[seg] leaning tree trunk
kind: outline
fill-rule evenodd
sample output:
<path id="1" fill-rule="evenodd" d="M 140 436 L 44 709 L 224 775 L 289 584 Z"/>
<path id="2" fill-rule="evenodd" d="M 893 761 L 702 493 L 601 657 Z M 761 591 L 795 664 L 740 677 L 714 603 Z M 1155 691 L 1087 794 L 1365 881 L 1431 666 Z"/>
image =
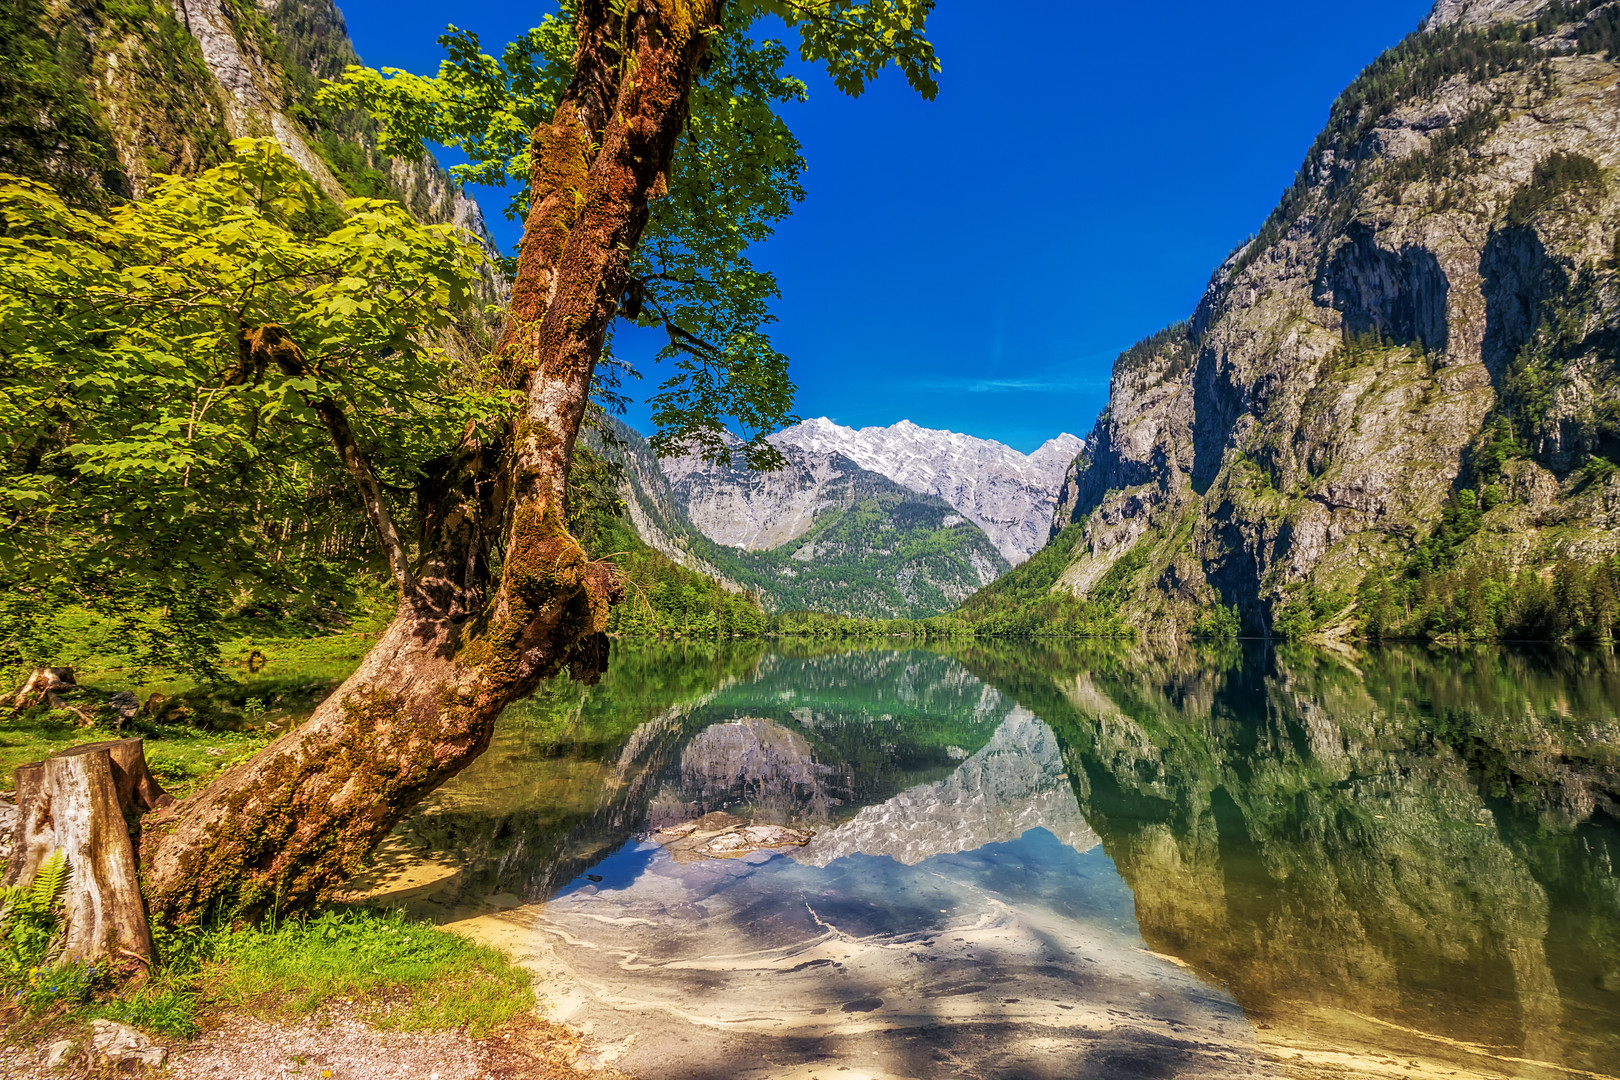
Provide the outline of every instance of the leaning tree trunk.
<path id="1" fill-rule="evenodd" d="M 18 813 L 12 840 L 12 854 L 2 885 L 25 884 L 33 880 L 41 865 L 58 849 L 65 854 L 71 876 L 63 911 L 65 932 L 62 954 L 70 958 L 149 962 L 153 945 L 140 889 L 130 823 L 144 813 L 173 803 L 149 772 L 140 739 L 79 745 L 43 761 L 17 768 L 15 776 Z"/>
<path id="2" fill-rule="evenodd" d="M 147 899 L 155 917 L 181 922 L 228 908 L 249 912 L 311 904 L 342 882 L 417 802 L 484 751 L 501 710 L 564 666 L 598 671 L 606 656 L 603 632 L 619 587 L 609 566 L 591 563 L 564 527 L 567 472 L 604 334 L 628 280 L 630 258 L 648 219 L 648 201 L 663 189 L 708 28 L 718 23 L 722 0 L 641 0 L 631 5 L 632 56 L 620 55 L 615 32 L 621 25 L 603 0 L 588 0 L 580 6 L 576 76 L 552 123 L 537 130 L 533 206 L 522 245 L 502 359 L 528 403 L 500 453 L 473 444 L 430 516 L 437 540 L 419 578 L 396 564 L 403 595 L 395 619 L 352 676 L 303 724 L 193 797 L 147 819 L 140 852 Z M 497 533 L 501 567 L 493 596 L 485 602 L 483 549 Z M 268 333 L 245 341 L 244 348 L 287 348 Z M 344 458 L 353 458 L 335 427 L 333 438 Z M 297 358 L 279 351 L 273 359 L 285 366 Z"/>

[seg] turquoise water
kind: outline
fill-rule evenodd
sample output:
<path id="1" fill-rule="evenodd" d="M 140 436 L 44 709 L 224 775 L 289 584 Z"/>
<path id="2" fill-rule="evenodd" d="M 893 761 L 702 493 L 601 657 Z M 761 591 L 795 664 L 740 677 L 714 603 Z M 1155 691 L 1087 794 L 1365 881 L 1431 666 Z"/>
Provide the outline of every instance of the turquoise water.
<path id="1" fill-rule="evenodd" d="M 504 716 L 495 745 L 402 830 L 420 854 L 461 868 L 441 890 L 450 906 L 517 905 L 541 968 L 577 992 L 568 1007 L 603 1040 L 630 1040 L 621 1063 L 645 1076 L 800 1075 L 795 1068 L 869 1068 L 872 1076 L 1378 1075 L 1397 1059 L 1406 1075 L 1613 1075 L 1620 1071 L 1620 666 L 1606 653 L 1389 649 L 1355 652 L 983 648 L 792 655 L 752 643 L 735 647 L 621 646 L 599 687 L 556 684 Z M 815 832 L 807 846 L 727 861 L 677 856 L 656 841 L 652 830 L 717 810 Z"/>

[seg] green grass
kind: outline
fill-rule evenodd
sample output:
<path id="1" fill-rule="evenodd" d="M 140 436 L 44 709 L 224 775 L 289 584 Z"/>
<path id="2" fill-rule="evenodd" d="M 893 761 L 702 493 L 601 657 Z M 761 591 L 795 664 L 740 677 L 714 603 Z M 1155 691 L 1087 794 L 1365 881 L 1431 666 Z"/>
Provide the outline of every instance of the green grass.
<path id="1" fill-rule="evenodd" d="M 222 935 L 208 960 L 200 967 L 209 1005 L 266 1015 L 306 1016 L 335 1000 L 359 1000 L 368 1023 L 391 1030 L 434 1030 L 463 1027 L 474 1036 L 483 1036 L 534 1008 L 529 975 L 496 950 L 394 912 L 353 910 L 328 912 L 308 921 L 290 921 L 274 927 L 236 930 Z"/>
<path id="2" fill-rule="evenodd" d="M 126 725 L 121 733 L 100 724 L 83 728 L 74 713 L 36 709 L 0 719 L 0 795 L 13 790 L 13 774 L 16 767 L 43 759 L 77 744 L 134 736 L 144 738 L 147 760 L 154 774 L 170 793 L 182 796 L 194 790 L 226 766 L 237 763 L 267 743 L 271 736 L 259 731 L 209 731 L 196 728 L 142 723 L 139 719 Z"/>
<path id="3" fill-rule="evenodd" d="M 360 1018 L 380 1029 L 410 1031 L 462 1029 L 475 1037 L 483 1037 L 534 1010 L 530 976 L 499 951 L 395 912 L 352 908 L 266 926 L 158 932 L 161 962 L 143 985 L 124 991 L 103 981 L 86 993 L 42 999 L 47 1008 L 0 1002 L 0 1024 L 27 1038 L 68 1034 L 95 1018 L 112 1019 L 158 1035 L 189 1039 L 220 1016 L 242 1013 L 269 1019 L 306 1017 L 335 1002 L 357 1004 Z"/>
<path id="4" fill-rule="evenodd" d="M 88 727 L 76 713 L 37 708 L 0 718 L 0 794 L 12 789 L 14 769 L 79 744 L 123 737 L 142 737 L 149 765 L 166 790 L 181 797 L 199 788 L 224 768 L 242 761 L 291 724 L 302 721 L 356 666 L 375 636 L 365 632 L 308 639 L 266 639 L 252 646 L 252 639 L 232 643 L 231 649 L 244 657 L 256 646 L 270 659 L 260 671 L 235 668 L 236 681 L 210 685 L 170 672 L 113 668 L 80 672 L 78 682 L 86 691 L 69 699 L 78 707 L 92 709 L 116 690 L 135 690 L 147 709 L 118 728 L 104 712 Z"/>
<path id="5" fill-rule="evenodd" d="M 148 637 L 166 632 L 160 612 L 110 613 L 72 605 L 58 607 L 38 619 L 27 603 L 13 600 L 0 606 L 0 623 L 7 638 L 0 649 L 0 682 L 20 682 L 30 669 L 41 666 L 72 667 L 83 684 L 88 679 L 105 690 L 126 689 L 171 694 L 200 686 L 199 668 L 185 672 L 164 666 L 175 653 L 152 647 Z M 387 586 L 363 575 L 353 581 L 353 593 L 344 605 L 286 611 L 256 609 L 225 615 L 218 624 L 205 628 L 213 665 L 227 677 L 225 681 L 326 668 L 342 679 L 391 620 L 395 610 L 395 596 Z M 248 665 L 256 650 L 269 667 L 252 673 Z"/>
<path id="6" fill-rule="evenodd" d="M 231 681 L 211 684 L 171 670 L 132 667 L 106 646 L 106 624 L 86 612 L 68 611 L 59 620 L 75 644 L 51 659 L 54 665 L 75 666 L 82 692 L 69 699 L 74 706 L 92 712 L 115 691 L 132 690 L 143 702 L 143 712 L 116 729 L 111 716 L 101 712 L 89 727 L 75 713 L 38 708 L 11 715 L 0 713 L 0 794 L 12 789 L 14 769 L 82 743 L 130 736 L 145 739 L 147 760 L 166 790 L 182 796 L 198 789 L 224 768 L 243 760 L 291 725 L 301 722 L 354 670 L 386 622 L 388 611 L 381 606 L 355 619 L 346 632 L 311 637 L 246 635 L 224 643 L 220 655 Z M 247 663 L 256 651 L 263 664 L 255 670 Z"/>
<path id="7" fill-rule="evenodd" d="M 362 1017 L 379 1028 L 407 1030 L 462 1028 L 481 1036 L 533 1009 L 529 977 L 498 952 L 397 913 L 342 909 L 273 925 L 158 931 L 159 965 L 141 986 L 123 991 L 101 973 L 86 981 L 79 972 L 48 966 L 35 974 L 48 993 L 0 985 L 0 1027 L 22 1038 L 77 1036 L 91 1019 L 107 1018 L 170 1037 L 189 1038 L 216 1016 L 243 1011 L 259 1016 L 305 1016 L 336 1000 L 356 1004 Z M 10 789 L 15 768 L 81 743 L 124 737 L 142 737 L 153 772 L 168 791 L 182 797 L 267 744 L 287 723 L 301 721 L 349 674 L 371 646 L 390 612 L 379 609 L 373 617 L 351 620 L 346 632 L 319 636 L 244 636 L 226 643 L 220 653 L 233 680 L 210 685 L 174 672 L 128 666 L 104 646 L 96 620 L 84 617 L 69 660 L 78 662 L 79 693 L 69 700 L 98 719 L 86 727 L 78 713 L 37 708 L 0 718 L 0 796 Z M 95 710 L 113 691 L 135 690 L 147 708 L 115 730 L 110 713 Z M 265 663 L 255 672 L 246 663 L 256 649 Z"/>

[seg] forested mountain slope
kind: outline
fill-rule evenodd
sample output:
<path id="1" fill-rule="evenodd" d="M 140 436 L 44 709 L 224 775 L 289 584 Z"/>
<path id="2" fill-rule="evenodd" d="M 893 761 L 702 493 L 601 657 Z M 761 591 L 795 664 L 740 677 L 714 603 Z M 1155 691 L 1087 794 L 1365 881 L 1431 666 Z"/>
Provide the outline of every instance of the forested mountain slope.
<path id="1" fill-rule="evenodd" d="M 48 251 L 24 213 L 9 212 L 3 227 L 12 244 L 6 275 L 6 395 L 15 407 L 4 456 L 8 509 L 13 538 L 3 591 L 22 631 L 7 630 L 11 659 L 50 660 L 52 633 L 34 628 L 35 613 L 91 600 L 111 610 L 159 612 L 137 635 L 152 655 L 207 665 L 228 617 L 265 618 L 324 628 L 341 619 L 383 557 L 361 496 L 329 439 L 306 440 L 316 425 L 275 426 L 268 412 L 257 412 L 237 445 L 220 400 L 244 385 L 236 344 L 227 351 L 196 343 L 220 340 L 165 317 L 159 325 L 135 297 L 114 305 L 73 290 L 94 288 L 72 271 L 99 264 L 79 254 L 29 262 Z M 302 244 L 305 230 L 327 235 L 347 220 L 338 203 L 356 196 L 398 199 L 422 222 L 459 224 L 490 248 L 479 211 L 430 157 L 413 164 L 377 155 L 372 123 L 360 116 L 321 111 L 313 101 L 320 79 L 356 61 L 342 19 L 330 0 L 143 0 L 21 0 L 0 5 L 0 171 L 47 183 L 76 211 L 99 215 L 121 206 L 110 225 L 79 226 L 82 239 L 131 267 L 169 258 L 149 223 L 166 212 L 179 214 L 171 234 L 192 242 L 188 272 L 228 247 L 242 230 L 216 232 L 193 194 L 187 210 L 158 210 L 157 177 L 172 174 L 194 183 L 222 164 L 242 162 L 230 143 L 237 138 L 273 139 L 313 182 L 314 211 L 291 233 L 272 225 L 253 252 L 271 258 L 275 243 Z M 64 552 L 95 551 L 120 529 L 90 510 L 96 424 L 114 416 L 111 443 L 123 470 L 101 490 L 118 505 L 153 515 L 139 471 L 166 456 L 132 449 L 138 439 L 176 430 L 166 409 L 188 397 L 215 420 L 205 456 L 218 463 L 245 446 L 224 497 L 186 476 L 174 516 L 183 542 L 209 540 L 205 558 L 185 557 L 168 537 L 144 546 L 157 568 L 119 558 L 71 583 L 50 545 L 64 537 Z M 377 427 L 365 432 L 352 396 L 349 430 L 358 429 L 402 520 L 422 474 L 418 457 L 391 458 Z M 434 331 L 433 343 L 455 357 L 479 355 L 492 329 L 476 305 L 467 305 Z M 80 301 L 108 328 L 82 345 L 63 329 Z M 381 286 L 383 276 L 350 245 L 338 261 L 361 281 Z M 353 356 L 387 356 L 390 374 L 407 371 L 407 351 L 392 337 L 384 349 L 357 348 Z M 287 320 L 299 309 L 290 299 L 255 308 L 257 318 Z M 497 301 L 505 285 L 490 261 L 479 299 Z M 245 520 L 239 557 L 213 542 Z M 305 190 L 276 174 L 259 190 Z M 395 250 L 410 279 L 419 289 L 425 274 Z M 272 478 L 257 487 L 249 477 L 260 464 Z M 83 531 L 59 507 L 85 511 Z M 216 310 L 193 298 L 175 310 Z M 32 298 L 57 295 L 55 313 Z M 83 371 L 109 375 L 89 389 Z M 343 334 L 364 326 L 363 317 L 344 321 Z M 105 358 L 138 355 L 127 368 Z M 285 288 L 307 298 L 305 280 Z M 399 430 L 396 408 L 382 430 Z M 232 526 L 206 524 L 215 511 Z M 59 505 L 36 493 L 60 492 Z M 402 226 L 398 236 L 427 236 Z"/>
<path id="2" fill-rule="evenodd" d="M 316 107 L 313 98 L 321 81 L 357 61 L 341 15 L 329 0 L 123 0 L 115 4 L 81 0 L 14 0 L 0 10 L 0 169 L 51 182 L 69 200 L 85 204 L 144 195 L 158 173 L 193 175 L 228 158 L 230 139 L 247 136 L 274 137 L 334 202 L 357 195 L 398 199 L 424 221 L 462 224 L 488 243 L 479 207 L 456 187 L 434 161 L 398 161 L 377 154 L 370 125 L 357 116 L 334 115 Z"/>
<path id="3" fill-rule="evenodd" d="M 1009 564 L 1021 564 L 1044 544 L 1052 511 L 1066 470 L 1084 444 L 1069 433 L 1059 434 L 1027 456 L 1000 442 L 947 431 L 928 429 L 904 420 L 888 427 L 848 428 L 821 417 L 801 422 L 770 437 L 777 446 L 794 446 L 811 453 L 838 454 L 913 491 L 940 497 L 987 533 Z"/>
<path id="4" fill-rule="evenodd" d="M 627 516 L 644 542 L 680 563 L 757 596 L 769 611 L 812 610 L 851 616 L 921 618 L 944 613 L 1007 570 L 1007 564 L 985 533 L 941 499 L 913 492 L 840 456 L 783 447 L 787 467 L 773 474 L 708 464 L 693 456 L 658 461 L 640 436 L 619 424 L 616 431 L 625 478 L 621 491 Z"/>
<path id="5" fill-rule="evenodd" d="M 1264 226 L 1219 269 L 1191 319 L 1143 341 L 1115 363 L 1110 402 L 1068 477 L 1043 565 L 1064 562 L 1052 588 L 1085 597 L 1110 596 L 1137 624 L 1165 632 L 1187 629 L 1218 605 L 1234 605 L 1247 629 L 1294 634 L 1347 632 L 1535 636 L 1606 633 L 1613 627 L 1620 527 L 1620 2 L 1443 1 L 1426 25 L 1380 58 L 1340 96 L 1298 176 Z M 1019 590 L 1023 569 L 990 591 Z"/>

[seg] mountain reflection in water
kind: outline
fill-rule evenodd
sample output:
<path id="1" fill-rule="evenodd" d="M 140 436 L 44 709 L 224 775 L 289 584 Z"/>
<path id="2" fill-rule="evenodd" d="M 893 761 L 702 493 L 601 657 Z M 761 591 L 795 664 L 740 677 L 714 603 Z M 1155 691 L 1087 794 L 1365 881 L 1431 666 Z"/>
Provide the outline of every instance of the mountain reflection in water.
<path id="1" fill-rule="evenodd" d="M 1564 1075 L 1620 1073 L 1620 669 L 1609 654 L 1381 648 L 1342 656 L 1318 651 L 993 648 L 787 655 L 755 645 L 622 646 L 599 687 L 557 683 L 506 714 L 491 750 L 400 830 L 413 854 L 459 870 L 427 897 L 447 917 L 558 898 L 524 913 L 550 942 L 631 914 L 652 929 L 601 933 L 597 956 L 636 957 L 636 975 L 603 971 L 594 1010 L 685 1010 L 712 1000 L 712 1013 L 685 1019 L 730 1030 L 729 1075 L 752 1075 L 738 1063 L 769 1044 L 792 1060 L 884 1058 L 894 1076 L 1000 1075 L 986 1061 L 1018 1062 L 1006 1075 L 1101 1076 L 1135 1062 L 1162 1075 Z M 824 894 L 830 906 L 892 908 L 860 924 L 886 942 L 913 933 L 944 974 L 866 974 L 900 984 L 873 990 L 860 1035 L 813 1017 L 842 1011 L 782 963 L 691 978 L 747 926 L 763 952 L 827 948 L 807 914 Z M 717 810 L 818 831 L 806 849 L 724 865 L 677 868 L 641 838 L 653 827 Z M 1131 978 L 1185 1011 L 1139 1019 L 1153 1038 L 1102 1046 L 1103 1024 L 1129 1028 Z M 1020 928 L 974 946 L 952 945 L 967 911 L 1001 907 Z M 1126 939 L 1199 972 L 1213 997 L 1177 983 L 1173 966 L 1127 972 Z M 1221 1010 L 1234 998 L 1263 1049 L 1249 1056 Z M 772 1013 L 777 1026 L 724 1012 L 744 976 L 754 1009 Z M 947 1009 L 940 988 L 974 978 L 1003 980 Z M 1065 1021 L 1114 993 L 1088 1035 Z M 925 1031 L 935 1057 L 908 1059 L 905 1032 Z M 989 1057 L 965 1052 L 948 1034 L 969 1026 Z M 695 1050 L 667 1075 L 711 1075 Z M 1121 972 L 1112 991 L 1086 977 L 1111 964 Z M 951 912 L 923 919 L 923 890 Z M 584 962 L 548 945 L 551 965 Z M 1032 962 L 1035 939 L 1055 958 Z"/>

